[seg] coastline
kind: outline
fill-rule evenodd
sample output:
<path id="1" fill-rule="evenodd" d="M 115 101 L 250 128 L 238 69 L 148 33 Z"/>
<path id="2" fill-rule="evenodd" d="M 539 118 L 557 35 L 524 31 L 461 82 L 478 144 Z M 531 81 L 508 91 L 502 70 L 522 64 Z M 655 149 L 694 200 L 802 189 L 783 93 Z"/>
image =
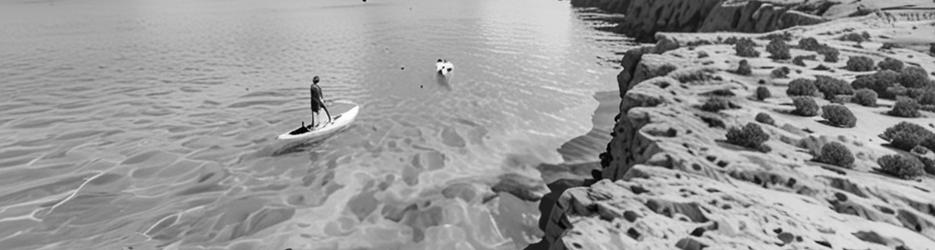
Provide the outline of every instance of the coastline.
<path id="1" fill-rule="evenodd" d="M 544 240 L 526 249 L 586 249 L 627 246 L 642 249 L 671 248 L 692 249 L 748 246 L 755 247 L 797 244 L 808 247 L 906 247 L 913 249 L 935 242 L 935 237 L 929 231 L 935 220 L 923 204 L 935 204 L 931 198 L 918 198 L 929 187 L 935 187 L 930 176 L 917 185 L 896 182 L 859 171 L 843 177 L 812 169 L 808 158 L 812 151 L 802 151 L 800 143 L 821 145 L 836 140 L 835 133 L 863 150 L 862 166 L 867 169 L 881 153 L 879 148 L 857 143 L 863 135 L 803 126 L 808 122 L 784 117 L 785 126 L 769 130 L 777 142 L 769 144 L 779 153 L 764 155 L 745 152 L 719 142 L 725 128 L 713 127 L 707 120 L 720 120 L 723 127 L 737 126 L 752 120 L 753 110 L 774 111 L 787 104 L 783 102 L 753 103 L 746 98 L 765 79 L 774 93 L 784 90 L 789 80 L 769 79 L 769 70 L 789 63 L 764 59 L 751 60 L 757 77 L 736 77 L 729 75 L 739 61 L 721 39 L 729 37 L 748 37 L 758 41 L 761 53 L 766 55 L 762 32 L 784 29 L 770 34 L 791 33 L 795 40 L 806 37 L 818 37 L 819 41 L 831 43 L 848 57 L 867 55 L 876 58 L 894 58 L 929 69 L 935 64 L 919 45 L 890 35 L 886 32 L 916 30 L 909 22 L 931 22 L 935 16 L 921 8 L 910 8 L 855 17 L 843 16 L 870 13 L 861 7 L 842 4 L 825 8 L 819 21 L 828 23 L 820 28 L 787 26 L 775 24 L 757 26 L 763 29 L 727 28 L 723 29 L 755 33 L 659 33 L 652 37 L 659 43 L 629 50 L 622 60 L 623 69 L 618 77 L 620 99 L 618 119 L 601 170 L 589 177 L 580 171 L 566 179 L 543 176 L 551 191 L 540 201 L 540 227 L 545 233 Z M 691 111 L 711 90 L 729 88 L 745 111 L 712 116 Z M 643 1 L 573 1 L 577 6 L 602 8 L 611 12 L 622 13 Z M 869 28 L 875 40 L 861 47 L 842 41 L 834 41 L 837 36 L 861 28 Z M 777 232 L 756 232 L 750 223 L 758 216 L 769 216 L 797 222 L 783 225 L 767 221 Z M 922 204 L 923 209 L 898 209 L 899 213 L 888 215 L 870 211 L 895 199 L 898 204 Z M 799 76 L 808 77 L 828 73 L 851 81 L 857 75 L 833 68 L 829 73 L 803 67 Z M 885 43 L 903 44 L 905 51 L 879 49 Z M 832 222 L 827 219 L 852 214 L 859 216 L 842 222 Z M 877 196 L 853 195 L 869 189 L 885 193 Z M 895 4 L 873 1 L 869 4 L 881 10 Z M 697 74 L 729 80 L 689 79 Z M 567 150 L 584 140 L 584 136 L 569 141 Z M 708 51 L 714 59 L 702 59 L 697 51 Z M 828 133 L 821 136 L 803 133 L 802 129 Z M 906 185 L 915 186 L 923 192 L 902 190 Z M 702 32 L 706 30 L 691 27 L 679 31 Z M 808 220 L 822 221 L 831 226 L 821 227 Z M 891 196 L 906 191 L 912 198 Z M 653 33 L 667 28 L 652 27 L 647 29 Z M 712 199 L 725 204 L 703 204 Z M 765 167 L 772 164 L 787 165 L 792 167 Z M 804 199 L 806 204 L 794 202 L 789 199 Z M 718 212 L 712 206 L 729 207 Z M 742 1 L 759 3 L 758 8 L 763 8 L 762 1 Z M 566 168 L 583 168 L 569 163 Z M 832 67 L 843 67 L 843 60 Z M 771 207 L 770 203 L 781 204 L 779 208 Z M 685 188 L 694 185 L 705 188 Z"/>
<path id="2" fill-rule="evenodd" d="M 548 193 L 543 194 L 537 203 L 539 215 L 538 225 L 539 229 L 545 231 L 549 216 L 552 212 L 553 206 L 566 189 L 590 185 L 600 173 L 601 165 L 598 155 L 605 151 L 606 142 L 611 139 L 610 133 L 614 125 L 613 117 L 618 111 L 620 99 L 618 91 L 602 91 L 594 94 L 594 98 L 598 101 L 598 106 L 592 115 L 592 129 L 587 133 L 572 139 L 563 144 L 557 151 L 562 155 L 563 162 L 558 164 L 541 163 L 535 168 L 540 172 L 542 180 L 548 188 Z M 528 245 L 525 249 L 533 250 L 549 248 L 549 243 L 544 240 Z"/>

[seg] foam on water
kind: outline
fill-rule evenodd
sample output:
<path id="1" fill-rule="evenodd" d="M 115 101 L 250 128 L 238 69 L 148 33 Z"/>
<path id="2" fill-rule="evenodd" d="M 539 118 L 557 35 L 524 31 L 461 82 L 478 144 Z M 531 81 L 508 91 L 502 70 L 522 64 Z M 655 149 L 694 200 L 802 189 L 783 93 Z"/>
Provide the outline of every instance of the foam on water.
<path id="1" fill-rule="evenodd" d="M 556 149 L 566 141 L 590 131 L 595 92 L 614 89 L 615 64 L 603 60 L 626 48 L 609 46 L 620 39 L 591 29 L 595 22 L 583 19 L 564 2 L 473 0 L 467 1 L 389 0 L 367 3 L 337 0 L 266 3 L 251 1 L 17 1 L 0 3 L 0 155 L 0 249 L 120 248 L 343 249 L 351 248 L 402 249 L 516 249 L 539 239 L 534 198 L 545 189 L 535 164 L 563 161 Z M 307 90 L 312 75 L 321 75 L 325 98 L 351 100 L 363 106 L 357 121 L 347 131 L 319 143 L 279 143 L 274 137 L 308 119 Z M 433 73 L 436 58 L 446 58 L 458 66 L 451 79 L 441 79 Z"/>

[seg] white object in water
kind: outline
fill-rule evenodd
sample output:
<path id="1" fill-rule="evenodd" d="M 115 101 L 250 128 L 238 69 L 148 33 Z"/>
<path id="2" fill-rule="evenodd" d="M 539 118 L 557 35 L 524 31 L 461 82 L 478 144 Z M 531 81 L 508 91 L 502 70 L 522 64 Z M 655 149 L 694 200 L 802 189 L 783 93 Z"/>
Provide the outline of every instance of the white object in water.
<path id="1" fill-rule="evenodd" d="M 446 60 L 440 59 L 436 62 L 436 70 L 439 74 L 446 75 L 450 74 L 453 70 L 453 64 L 450 62 Z"/>
<path id="2" fill-rule="evenodd" d="M 332 117 L 332 121 L 326 124 L 320 125 L 317 127 L 312 127 L 312 125 L 306 125 L 308 126 L 298 128 L 280 135 L 276 138 L 279 140 L 318 140 L 334 134 L 346 128 L 355 120 L 360 108 L 357 104 L 350 102 L 338 102 L 353 105 L 350 109 L 340 114 L 338 114 Z"/>

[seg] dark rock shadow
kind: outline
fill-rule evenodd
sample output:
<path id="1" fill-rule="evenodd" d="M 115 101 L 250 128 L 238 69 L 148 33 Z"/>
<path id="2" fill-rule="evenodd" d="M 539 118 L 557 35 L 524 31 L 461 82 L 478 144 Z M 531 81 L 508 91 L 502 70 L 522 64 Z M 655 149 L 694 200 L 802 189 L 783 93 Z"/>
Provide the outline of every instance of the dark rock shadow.
<path id="1" fill-rule="evenodd" d="M 821 168 L 835 173 L 839 175 L 847 175 L 846 171 L 842 169 L 843 167 L 838 166 L 831 164 L 824 163 L 816 160 L 817 159 L 813 159 L 811 160 L 805 161 L 806 166 L 807 165 L 820 167 Z"/>
<path id="2" fill-rule="evenodd" d="M 592 179 L 581 180 L 577 179 L 560 179 L 548 184 L 550 192 L 544 195 L 541 199 L 538 206 L 540 213 L 540 217 L 538 223 L 539 228 L 544 231 L 551 217 L 552 208 L 554 207 L 558 199 L 567 189 L 576 187 L 587 186 L 592 184 L 596 181 Z M 544 238 L 538 242 L 527 246 L 524 250 L 545 250 L 549 249 L 549 245 Z M 548 237 L 547 235 L 543 237 Z"/>

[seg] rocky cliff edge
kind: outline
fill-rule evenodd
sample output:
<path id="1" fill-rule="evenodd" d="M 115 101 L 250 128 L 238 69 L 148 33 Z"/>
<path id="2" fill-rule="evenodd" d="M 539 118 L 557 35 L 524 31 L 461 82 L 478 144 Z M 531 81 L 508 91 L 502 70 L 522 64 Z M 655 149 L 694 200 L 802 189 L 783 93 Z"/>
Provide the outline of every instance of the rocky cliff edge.
<path id="1" fill-rule="evenodd" d="M 760 33 L 802 25 L 816 24 L 843 17 L 862 15 L 878 10 L 893 10 L 902 9 L 915 10 L 932 8 L 933 2 L 903 0 L 877 1 L 843 0 L 572 0 L 571 5 L 578 7 L 595 7 L 611 13 L 626 14 L 615 30 L 641 41 L 652 41 L 656 32 L 704 32 L 727 31 Z"/>
<path id="2" fill-rule="evenodd" d="M 791 79 L 828 75 L 849 82 L 865 72 L 854 72 L 843 69 L 849 57 L 866 56 L 878 61 L 888 57 L 928 69 L 935 69 L 935 59 L 925 51 L 910 49 L 919 43 L 911 39 L 935 39 L 931 13 L 881 14 L 835 20 L 819 26 L 793 28 L 773 34 L 791 36 L 793 41 L 812 36 L 841 52 L 841 60 L 835 63 L 808 61 L 801 65 L 767 58 L 765 34 L 716 33 L 692 34 L 658 34 L 658 44 L 629 50 L 623 60 L 624 69 L 618 77 L 622 98 L 613 136 L 602 159 L 601 179 L 588 186 L 569 188 L 559 196 L 548 214 L 543 214 L 545 241 L 551 249 L 935 249 L 935 181 L 930 174 L 917 180 L 903 180 L 880 174 L 875 160 L 883 155 L 895 153 L 876 135 L 901 121 L 910 121 L 934 130 L 935 113 L 923 112 L 926 118 L 900 119 L 884 114 L 894 103 L 882 99 L 876 108 L 845 104 L 859 117 L 855 128 L 832 127 L 818 117 L 803 117 L 790 114 L 791 102 L 785 91 Z M 775 119 L 775 125 L 760 124 L 770 137 L 766 143 L 772 150 L 766 153 L 725 143 L 726 129 L 752 122 L 757 113 L 767 113 Z M 820 146 L 833 141 L 846 145 L 857 158 L 853 168 L 841 168 L 813 161 Z M 756 42 L 760 57 L 744 58 L 736 56 L 732 45 L 722 43 L 731 38 L 751 37 Z M 699 109 L 705 99 L 714 95 L 728 99 L 734 108 L 712 113 Z M 871 41 L 855 42 L 838 40 L 843 34 L 867 30 Z M 768 87 L 773 96 L 761 102 L 751 97 L 758 86 Z M 742 59 L 753 65 L 750 76 L 732 73 Z M 788 78 L 773 78 L 771 70 L 784 66 L 791 69 Z M 810 55 L 815 53 L 793 48 L 791 56 Z"/>

